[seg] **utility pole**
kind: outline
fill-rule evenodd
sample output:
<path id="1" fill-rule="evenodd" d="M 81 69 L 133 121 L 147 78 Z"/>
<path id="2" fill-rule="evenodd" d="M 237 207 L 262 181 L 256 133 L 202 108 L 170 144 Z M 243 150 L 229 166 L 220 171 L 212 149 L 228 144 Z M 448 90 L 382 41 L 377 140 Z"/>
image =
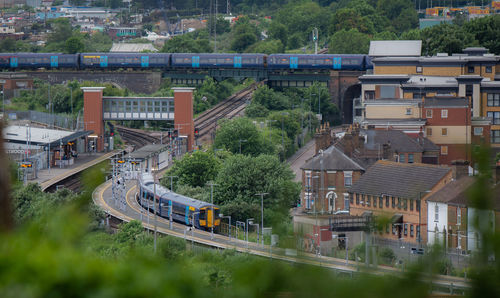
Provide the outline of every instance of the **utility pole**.
<path id="1" fill-rule="evenodd" d="M 157 220 L 156 201 L 156 193 L 157 173 L 157 169 L 152 168 L 153 174 L 153 179 L 154 183 L 153 184 L 153 195 L 154 223 L 154 251 L 156 254 L 157 248 Z"/>
<path id="2" fill-rule="evenodd" d="M 178 178 L 178 176 L 165 176 L 169 178 L 170 178 L 170 190 L 173 191 L 173 178 Z"/>
<path id="3" fill-rule="evenodd" d="M 315 54 L 319 53 L 318 52 L 318 29 L 315 27 L 312 31 L 312 35 L 315 48 Z"/>
<path id="4" fill-rule="evenodd" d="M 264 248 L 264 242 L 263 231 L 264 227 L 263 218 L 264 220 L 263 214 L 264 216 L 263 212 L 264 208 L 263 207 L 263 198 L 264 196 L 269 194 L 270 193 L 266 193 L 262 192 L 263 193 L 257 193 L 256 195 L 261 197 L 261 232 L 262 230 L 261 236 L 262 234 L 261 242 L 262 244 L 262 248 Z"/>
<path id="5" fill-rule="evenodd" d="M 214 213 L 213 196 L 213 186 L 214 186 L 218 185 L 213 183 L 214 182 L 209 182 L 208 184 L 211 188 L 211 209 L 212 213 L 211 220 L 211 237 L 212 241 L 214 237 Z"/>

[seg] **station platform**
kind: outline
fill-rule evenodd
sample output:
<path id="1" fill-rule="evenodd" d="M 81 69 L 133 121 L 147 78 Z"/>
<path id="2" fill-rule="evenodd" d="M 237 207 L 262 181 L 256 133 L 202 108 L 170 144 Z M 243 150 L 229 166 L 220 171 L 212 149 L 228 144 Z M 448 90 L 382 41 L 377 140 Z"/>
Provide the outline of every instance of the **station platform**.
<path id="1" fill-rule="evenodd" d="M 38 177 L 39 178 L 29 181 L 39 183 L 43 191 L 65 179 L 88 168 L 114 156 L 115 155 L 122 152 L 124 150 L 115 150 L 107 153 L 93 153 L 89 155 L 85 153 L 80 155 L 75 161 L 73 165 L 60 168 L 59 166 L 52 167 L 49 171 L 49 169 L 38 170 Z"/>

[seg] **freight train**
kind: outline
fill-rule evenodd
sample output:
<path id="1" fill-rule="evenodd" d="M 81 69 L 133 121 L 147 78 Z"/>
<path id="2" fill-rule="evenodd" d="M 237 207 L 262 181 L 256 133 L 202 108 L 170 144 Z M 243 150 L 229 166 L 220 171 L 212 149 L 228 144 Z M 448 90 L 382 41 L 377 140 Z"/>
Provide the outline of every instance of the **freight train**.
<path id="1" fill-rule="evenodd" d="M 143 173 L 139 180 L 139 191 L 137 197 L 138 203 L 145 208 L 151 211 L 155 210 L 153 203 L 156 204 L 156 211 L 159 216 L 169 219 L 172 215 L 172 220 L 189 226 L 193 226 L 199 229 L 210 231 L 213 227 L 216 232 L 220 224 L 220 208 L 212 204 L 181 195 L 171 191 L 160 185 L 155 183 L 153 177 L 150 173 Z M 156 193 L 154 201 L 153 198 Z"/>
<path id="2" fill-rule="evenodd" d="M 36 69 L 75 69 L 80 70 L 99 69 L 103 70 L 112 69 L 136 69 L 140 70 L 153 69 L 173 70 L 180 69 L 262 69 L 274 71 L 285 70 L 358 70 L 362 71 L 373 68 L 370 57 L 366 55 L 352 54 L 320 54 L 316 55 L 302 54 L 245 54 L 229 53 L 225 54 L 181 53 L 84 53 L 71 54 L 50 53 L 0 53 L 0 70 Z"/>

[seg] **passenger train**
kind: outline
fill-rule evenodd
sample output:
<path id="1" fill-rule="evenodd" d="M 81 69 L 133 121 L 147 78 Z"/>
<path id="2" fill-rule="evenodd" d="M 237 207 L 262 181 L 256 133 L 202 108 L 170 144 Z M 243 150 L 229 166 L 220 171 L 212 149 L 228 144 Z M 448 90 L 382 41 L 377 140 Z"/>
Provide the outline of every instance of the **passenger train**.
<path id="1" fill-rule="evenodd" d="M 162 217 L 169 219 L 172 211 L 172 220 L 189 226 L 193 226 L 193 219 L 195 228 L 209 231 L 213 226 L 216 231 L 220 225 L 220 208 L 209 203 L 184 196 L 171 191 L 157 183 L 154 190 L 155 185 L 153 177 L 150 173 L 143 173 L 139 180 L 139 191 L 137 197 L 138 203 L 145 208 L 149 208 L 152 212 L 154 209 L 153 198 L 156 191 L 156 197 L 154 201 L 157 207 L 157 214 Z"/>
<path id="2" fill-rule="evenodd" d="M 134 69 L 162 69 L 166 70 L 185 69 L 209 69 L 213 68 L 240 69 L 287 70 L 365 70 L 374 68 L 368 55 L 350 54 L 320 54 L 316 55 L 302 54 L 255 54 L 219 53 L 215 54 L 191 53 L 84 53 L 71 54 L 51 53 L 0 53 L 0 69 L 14 70 L 19 69 L 37 69 L 41 68 L 50 69 L 100 69 L 104 70 L 109 69 L 129 68 Z"/>

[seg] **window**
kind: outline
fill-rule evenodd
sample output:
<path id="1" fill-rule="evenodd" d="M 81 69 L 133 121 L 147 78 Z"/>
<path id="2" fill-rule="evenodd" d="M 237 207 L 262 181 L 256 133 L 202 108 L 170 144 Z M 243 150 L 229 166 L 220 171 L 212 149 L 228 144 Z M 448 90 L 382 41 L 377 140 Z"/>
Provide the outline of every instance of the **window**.
<path id="1" fill-rule="evenodd" d="M 427 136 L 432 136 L 432 128 L 427 128 L 426 132 L 427 130 Z"/>
<path id="2" fill-rule="evenodd" d="M 386 196 L 386 207 L 389 207 L 389 196 Z"/>
<path id="3" fill-rule="evenodd" d="M 365 204 L 365 196 L 363 193 L 361 196 L 361 203 L 360 201 L 361 205 L 363 205 Z"/>
<path id="4" fill-rule="evenodd" d="M 457 207 L 457 225 L 460 225 L 461 223 L 461 208 L 459 207 Z"/>
<path id="5" fill-rule="evenodd" d="M 483 134 L 483 127 L 474 127 L 474 135 L 477 136 L 482 136 Z"/>
<path id="6" fill-rule="evenodd" d="M 351 198 L 353 197 L 348 194 L 349 193 L 344 193 L 344 210 L 349 210 L 350 204 L 350 198 Z"/>
<path id="7" fill-rule="evenodd" d="M 401 198 L 397 198 L 397 208 L 400 209 L 401 209 L 402 205 L 401 204 Z"/>
<path id="8" fill-rule="evenodd" d="M 416 66 L 416 73 L 422 73 L 422 67 L 420 66 Z"/>
<path id="9" fill-rule="evenodd" d="M 403 208 L 406 212 L 408 203 L 407 199 L 403 199 Z"/>
<path id="10" fill-rule="evenodd" d="M 410 108 L 406 108 L 406 115 L 412 115 L 412 109 Z"/>
<path id="11" fill-rule="evenodd" d="M 396 225 L 392 224 L 392 234 L 395 235 L 396 233 Z"/>
<path id="12" fill-rule="evenodd" d="M 383 198 L 381 195 L 379 198 L 379 208 L 383 208 Z"/>
<path id="13" fill-rule="evenodd" d="M 488 73 L 492 73 L 492 66 L 486 66 L 485 68 L 485 72 Z"/>
<path id="14" fill-rule="evenodd" d="M 377 197 L 373 196 L 373 207 L 375 207 L 376 209 L 377 205 Z"/>
<path id="15" fill-rule="evenodd" d="M 416 202 L 416 211 L 420 211 L 420 202 L 418 199 Z"/>
<path id="16" fill-rule="evenodd" d="M 434 209 L 435 214 L 435 218 L 434 221 L 437 222 L 439 221 L 439 207 L 436 203 L 435 207 L 435 211 Z"/>
<path id="17" fill-rule="evenodd" d="M 414 154 L 408 154 L 408 163 L 414 163 Z"/>
<path id="18" fill-rule="evenodd" d="M 416 229 L 416 233 L 417 239 L 420 239 L 420 226 L 417 226 Z"/>
<path id="19" fill-rule="evenodd" d="M 365 91 L 365 100 L 371 100 L 375 99 L 375 91 Z"/>
<path id="20" fill-rule="evenodd" d="M 348 187 L 352 186 L 352 171 L 344 171 L 344 186 Z"/>
<path id="21" fill-rule="evenodd" d="M 413 237 L 414 235 L 414 225 L 412 224 L 410 224 L 410 237 Z"/>
<path id="22" fill-rule="evenodd" d="M 396 96 L 396 88 L 400 88 L 396 86 L 380 86 L 380 98 L 395 98 Z"/>
<path id="23" fill-rule="evenodd" d="M 447 109 L 443 109 L 442 111 L 441 109 L 441 118 L 448 118 L 448 111 Z"/>
<path id="24" fill-rule="evenodd" d="M 404 224 L 404 236 L 407 236 L 408 232 L 408 224 Z"/>
<path id="25" fill-rule="evenodd" d="M 447 155 L 448 153 L 448 146 L 441 146 L 440 151 L 441 151 L 441 155 Z"/>
<path id="26" fill-rule="evenodd" d="M 442 128 L 442 136 L 447 136 L 447 132 L 448 132 L 447 128 Z"/>
<path id="27" fill-rule="evenodd" d="M 414 204 L 413 199 L 410 199 L 410 211 L 413 211 L 414 207 Z"/>
<path id="28" fill-rule="evenodd" d="M 492 124 L 495 125 L 499 125 L 500 123 L 500 112 L 487 112 L 487 116 L 488 118 L 492 118 Z"/>
<path id="29" fill-rule="evenodd" d="M 405 155 L 404 154 L 400 154 L 399 157 L 399 162 L 401 163 L 405 163 L 406 162 L 405 159 Z"/>
<path id="30" fill-rule="evenodd" d="M 351 192 L 351 194 L 349 194 L 350 204 L 353 204 L 354 202 L 354 196 Z"/>
<path id="31" fill-rule="evenodd" d="M 366 198 L 366 206 L 370 207 L 371 205 L 371 196 L 367 195 Z"/>
<path id="32" fill-rule="evenodd" d="M 496 106 L 496 107 L 500 106 L 500 93 L 488 93 L 487 96 L 487 106 L 491 107 Z"/>
<path id="33" fill-rule="evenodd" d="M 468 66 L 467 70 L 468 68 L 468 73 L 474 73 L 475 71 L 475 67 L 473 66 Z"/>
<path id="34" fill-rule="evenodd" d="M 392 208 L 395 208 L 396 204 L 395 203 L 395 197 L 392 197 Z"/>
<path id="35" fill-rule="evenodd" d="M 359 194 L 356 194 L 356 205 L 359 205 L 360 201 L 359 200 Z"/>
<path id="36" fill-rule="evenodd" d="M 432 118 L 433 114 L 433 110 L 429 109 L 427 109 L 426 112 L 426 118 Z"/>
<path id="37" fill-rule="evenodd" d="M 491 133 L 491 143 L 500 143 L 500 130 L 492 130 Z"/>

